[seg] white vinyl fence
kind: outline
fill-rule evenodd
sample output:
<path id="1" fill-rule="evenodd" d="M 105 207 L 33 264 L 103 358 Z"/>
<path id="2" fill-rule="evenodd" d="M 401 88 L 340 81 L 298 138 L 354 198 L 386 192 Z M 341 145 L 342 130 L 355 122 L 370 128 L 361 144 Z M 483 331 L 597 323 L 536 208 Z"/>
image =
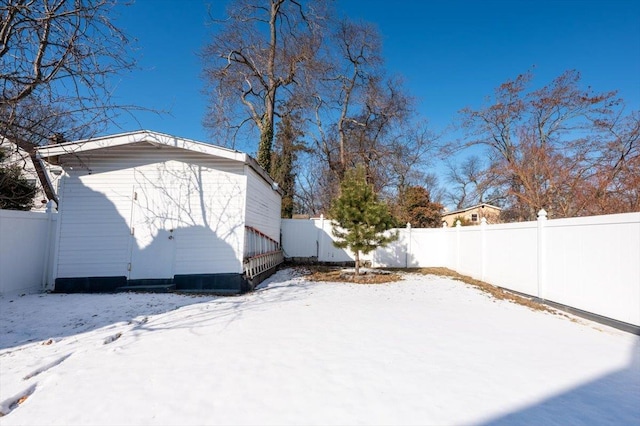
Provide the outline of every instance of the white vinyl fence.
<path id="1" fill-rule="evenodd" d="M 363 258 L 376 267 L 445 267 L 495 285 L 640 327 L 640 212 L 601 216 L 547 220 L 545 212 L 538 220 L 531 222 L 432 229 L 399 228 L 399 239 L 387 247 L 378 249 Z M 58 215 L 50 208 L 45 212 L 27 212 L 0 210 L 0 296 L 41 291 L 52 284 L 53 241 L 56 237 Z M 352 253 L 334 247 L 330 221 L 321 218 L 312 220 L 286 219 L 282 221 L 282 246 L 285 258 L 335 263 L 353 261 Z"/>
<path id="2" fill-rule="evenodd" d="M 544 210 L 537 221 L 519 223 L 431 229 L 413 229 L 409 226 L 399 230 L 399 239 L 387 247 L 378 249 L 364 258 L 377 267 L 446 267 L 468 276 L 505 288 L 640 327 L 640 213 L 632 213 L 576 218 L 547 220 Z M 320 262 L 331 262 L 353 260 L 353 255 L 332 246 L 331 222 L 322 218 L 310 220 L 282 220 L 282 241 L 285 257 L 290 259 L 305 258 Z"/>
<path id="3" fill-rule="evenodd" d="M 56 228 L 58 215 L 48 205 L 47 212 L 0 210 L 0 295 L 12 295 L 42 291 L 46 285 L 52 283 L 53 243 L 56 233 Z"/>

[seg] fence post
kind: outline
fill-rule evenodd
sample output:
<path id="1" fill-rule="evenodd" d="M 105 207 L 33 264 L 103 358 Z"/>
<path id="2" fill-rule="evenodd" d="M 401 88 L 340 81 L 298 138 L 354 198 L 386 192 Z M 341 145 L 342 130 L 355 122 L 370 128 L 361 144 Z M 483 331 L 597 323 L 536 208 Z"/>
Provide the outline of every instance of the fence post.
<path id="1" fill-rule="evenodd" d="M 411 226 L 410 222 L 407 222 L 406 226 L 408 237 L 408 242 L 407 249 L 405 253 L 405 268 L 409 268 L 409 259 L 411 255 Z"/>
<path id="2" fill-rule="evenodd" d="M 537 242 L 538 246 L 537 255 L 537 298 L 544 299 L 543 295 L 545 284 L 545 235 L 544 227 L 547 220 L 547 213 L 543 208 L 538 212 L 537 223 Z"/>
<path id="3" fill-rule="evenodd" d="M 321 257 L 323 256 L 323 252 L 324 230 L 324 216 L 322 213 L 320 216 L 320 228 L 318 229 L 317 236 L 317 262 L 322 262 Z"/>
<path id="4" fill-rule="evenodd" d="M 486 246 L 486 233 L 487 221 L 485 217 L 482 217 L 480 226 L 481 234 L 481 280 L 484 281 L 486 273 L 486 263 L 487 263 L 486 259 L 487 255 Z"/>
<path id="5" fill-rule="evenodd" d="M 51 236 L 52 232 L 51 227 L 52 227 L 53 211 L 53 207 L 54 201 L 49 200 L 46 205 L 47 224 L 46 237 L 44 244 L 45 245 L 44 252 L 44 262 L 42 270 L 41 289 L 43 291 L 47 290 L 47 286 L 48 282 L 50 267 L 49 263 L 50 259 L 51 246 L 52 240 Z"/>
<path id="6" fill-rule="evenodd" d="M 461 221 L 457 219 L 456 224 L 456 272 L 460 273 L 460 239 Z"/>

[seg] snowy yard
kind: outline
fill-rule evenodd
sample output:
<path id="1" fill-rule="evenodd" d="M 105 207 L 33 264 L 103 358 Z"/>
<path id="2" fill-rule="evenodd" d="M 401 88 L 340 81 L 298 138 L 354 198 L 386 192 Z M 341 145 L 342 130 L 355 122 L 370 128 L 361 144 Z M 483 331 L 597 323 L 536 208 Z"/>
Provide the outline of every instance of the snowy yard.
<path id="1" fill-rule="evenodd" d="M 201 425 L 212 424 L 343 425 L 358 424 L 429 425 L 492 424 L 623 425 L 640 424 L 640 338 L 596 323 L 537 311 L 493 298 L 460 282 L 434 276 L 405 275 L 402 282 L 374 285 L 308 282 L 290 269 L 280 271 L 253 293 L 234 297 L 188 296 L 172 294 L 36 295 L 0 299 L 0 397 L 1 425 Z"/>

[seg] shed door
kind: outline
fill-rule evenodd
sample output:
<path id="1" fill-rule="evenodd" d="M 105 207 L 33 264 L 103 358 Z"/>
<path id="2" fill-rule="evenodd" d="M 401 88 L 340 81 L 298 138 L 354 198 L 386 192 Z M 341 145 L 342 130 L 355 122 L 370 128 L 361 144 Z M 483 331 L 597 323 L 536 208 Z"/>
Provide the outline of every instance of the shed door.
<path id="1" fill-rule="evenodd" d="M 162 191 L 158 191 L 154 184 L 145 184 L 139 180 L 133 191 L 131 222 L 132 226 L 131 257 L 129 279 L 149 279 L 172 278 L 174 273 L 175 253 L 175 219 L 165 211 L 166 205 L 163 201 Z"/>

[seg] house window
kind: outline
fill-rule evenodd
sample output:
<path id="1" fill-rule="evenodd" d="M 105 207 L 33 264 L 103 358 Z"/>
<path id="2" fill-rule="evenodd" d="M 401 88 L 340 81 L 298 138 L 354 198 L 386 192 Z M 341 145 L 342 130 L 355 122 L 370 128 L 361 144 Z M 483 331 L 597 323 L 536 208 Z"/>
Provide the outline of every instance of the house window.
<path id="1" fill-rule="evenodd" d="M 477 222 L 478 220 L 478 214 L 474 213 L 475 214 L 471 214 L 471 221 L 473 222 Z"/>

